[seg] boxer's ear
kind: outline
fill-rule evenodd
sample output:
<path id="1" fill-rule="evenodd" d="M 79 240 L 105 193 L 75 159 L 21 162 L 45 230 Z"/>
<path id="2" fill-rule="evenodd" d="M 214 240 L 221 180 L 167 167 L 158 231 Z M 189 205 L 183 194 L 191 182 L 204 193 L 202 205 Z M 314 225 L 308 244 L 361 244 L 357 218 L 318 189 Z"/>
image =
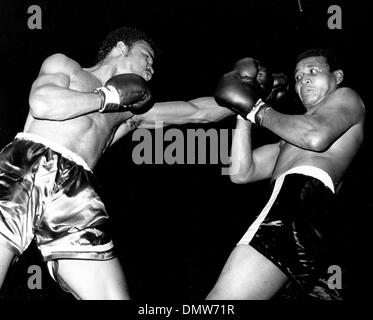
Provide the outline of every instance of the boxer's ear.
<path id="1" fill-rule="evenodd" d="M 343 81 L 344 77 L 344 74 L 342 70 L 338 69 L 339 70 L 335 70 L 333 73 L 337 82 L 337 84 L 339 84 Z"/>
<path id="2" fill-rule="evenodd" d="M 118 41 L 117 46 L 116 44 L 115 48 L 118 54 L 125 55 L 128 53 L 128 48 L 123 41 Z"/>

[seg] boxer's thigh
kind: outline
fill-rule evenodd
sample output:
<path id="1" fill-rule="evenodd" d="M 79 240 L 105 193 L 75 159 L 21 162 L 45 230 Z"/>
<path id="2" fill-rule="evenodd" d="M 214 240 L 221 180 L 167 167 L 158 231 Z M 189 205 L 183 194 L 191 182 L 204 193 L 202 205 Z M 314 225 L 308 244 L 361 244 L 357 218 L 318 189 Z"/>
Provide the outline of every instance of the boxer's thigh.
<path id="1" fill-rule="evenodd" d="M 2 286 L 8 270 L 15 256 L 14 252 L 9 248 L 5 246 L 0 243 L 0 289 Z M 0 237 L 2 237 L 1 234 Z"/>
<path id="2" fill-rule="evenodd" d="M 77 299 L 90 300 L 122 300 L 129 299 L 129 295 L 125 278 L 121 265 L 118 258 L 114 258 L 109 260 L 84 260 L 62 259 L 48 263 L 54 263 L 54 271 L 56 279 L 63 289 L 73 294 Z"/>
<path id="3" fill-rule="evenodd" d="M 209 294 L 207 299 L 226 300 L 224 299 L 241 300 L 245 299 L 249 300 L 270 299 L 287 283 L 288 279 L 286 275 L 272 262 L 249 245 L 237 245 L 234 249 L 228 259 L 222 271 L 216 284 L 213 289 Z"/>

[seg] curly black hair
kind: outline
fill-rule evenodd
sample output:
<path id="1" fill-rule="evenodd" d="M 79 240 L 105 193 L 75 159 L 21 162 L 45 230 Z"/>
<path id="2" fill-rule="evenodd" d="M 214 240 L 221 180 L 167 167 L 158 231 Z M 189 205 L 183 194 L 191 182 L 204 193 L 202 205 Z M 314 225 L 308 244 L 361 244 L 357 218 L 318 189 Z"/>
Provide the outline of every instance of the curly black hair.
<path id="1" fill-rule="evenodd" d="M 337 60 L 337 58 L 336 54 L 332 51 L 328 49 L 318 48 L 313 48 L 315 49 L 310 49 L 303 52 L 298 55 L 296 59 L 296 64 L 303 59 L 310 57 L 314 57 L 319 56 L 325 57 L 328 65 L 329 65 L 329 71 L 332 72 L 336 70 L 341 69 L 341 66 L 340 61 Z"/>
<path id="2" fill-rule="evenodd" d="M 131 27 L 126 27 L 126 26 L 114 30 L 109 33 L 106 38 L 103 42 L 98 52 L 96 61 L 98 63 L 105 59 L 107 55 L 116 45 L 119 41 L 123 41 L 123 42 L 130 50 L 136 42 L 141 41 L 146 41 L 153 49 L 156 56 L 157 47 L 153 40 L 149 37 L 142 31 L 138 29 Z"/>

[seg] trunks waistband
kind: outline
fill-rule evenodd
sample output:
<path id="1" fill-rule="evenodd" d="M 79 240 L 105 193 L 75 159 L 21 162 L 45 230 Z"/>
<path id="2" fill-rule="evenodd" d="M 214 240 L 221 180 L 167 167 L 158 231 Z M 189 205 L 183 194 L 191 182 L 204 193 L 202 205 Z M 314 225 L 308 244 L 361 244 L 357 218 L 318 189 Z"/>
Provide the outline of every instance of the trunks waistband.
<path id="1" fill-rule="evenodd" d="M 47 147 L 54 151 L 59 153 L 65 158 L 76 163 L 78 165 L 82 166 L 85 170 L 89 171 L 93 171 L 91 169 L 85 161 L 85 160 L 78 155 L 67 148 L 44 137 L 31 133 L 30 133 L 21 132 L 17 134 L 15 138 L 21 140 L 26 140 L 42 144 Z"/>
<path id="2" fill-rule="evenodd" d="M 304 166 L 298 166 L 291 169 L 280 175 L 276 180 L 280 177 L 295 173 L 301 174 L 313 177 L 319 180 L 334 193 L 335 193 L 335 190 L 333 182 L 329 174 L 325 171 L 317 167 L 306 165 Z"/>
<path id="3" fill-rule="evenodd" d="M 272 193 L 270 198 L 266 205 L 256 219 L 251 225 L 247 231 L 241 239 L 236 245 L 246 245 L 250 243 L 256 233 L 268 214 L 276 200 L 278 195 L 280 192 L 283 185 L 284 180 L 287 175 L 295 173 L 313 177 L 324 183 L 325 186 L 329 188 L 334 194 L 334 186 L 331 178 L 328 173 L 321 169 L 313 166 L 305 166 L 301 166 L 295 167 L 289 170 L 277 177 L 274 181 L 274 185 Z"/>
<path id="4" fill-rule="evenodd" d="M 78 258 L 91 259 L 88 257 L 94 257 L 97 255 L 105 256 L 108 251 L 112 256 L 110 252 L 114 246 L 112 241 L 101 245 L 71 245 L 71 244 L 51 246 L 40 246 L 39 248 L 45 260 L 53 260 L 57 257 L 61 258 L 62 257 Z M 92 259 L 95 260 L 102 260 L 100 259 Z"/>

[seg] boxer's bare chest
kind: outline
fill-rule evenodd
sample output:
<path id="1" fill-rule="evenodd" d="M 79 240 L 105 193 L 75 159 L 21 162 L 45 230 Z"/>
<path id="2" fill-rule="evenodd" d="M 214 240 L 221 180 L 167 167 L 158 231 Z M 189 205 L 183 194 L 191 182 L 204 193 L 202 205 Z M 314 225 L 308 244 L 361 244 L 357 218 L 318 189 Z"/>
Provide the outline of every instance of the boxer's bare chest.
<path id="1" fill-rule="evenodd" d="M 108 146 L 113 138 L 118 127 L 122 123 L 132 115 L 118 112 L 112 113 L 101 113 L 96 111 L 63 121 L 57 121 L 41 120 L 35 119 L 29 116 L 25 126 L 25 131 L 40 135 L 64 146 L 83 157 L 87 161 L 89 165 L 93 167 L 102 153 Z M 80 92 L 92 93 L 98 87 L 102 86 L 101 82 L 89 72 L 83 70 L 74 74 L 70 78 L 69 89 Z"/>

